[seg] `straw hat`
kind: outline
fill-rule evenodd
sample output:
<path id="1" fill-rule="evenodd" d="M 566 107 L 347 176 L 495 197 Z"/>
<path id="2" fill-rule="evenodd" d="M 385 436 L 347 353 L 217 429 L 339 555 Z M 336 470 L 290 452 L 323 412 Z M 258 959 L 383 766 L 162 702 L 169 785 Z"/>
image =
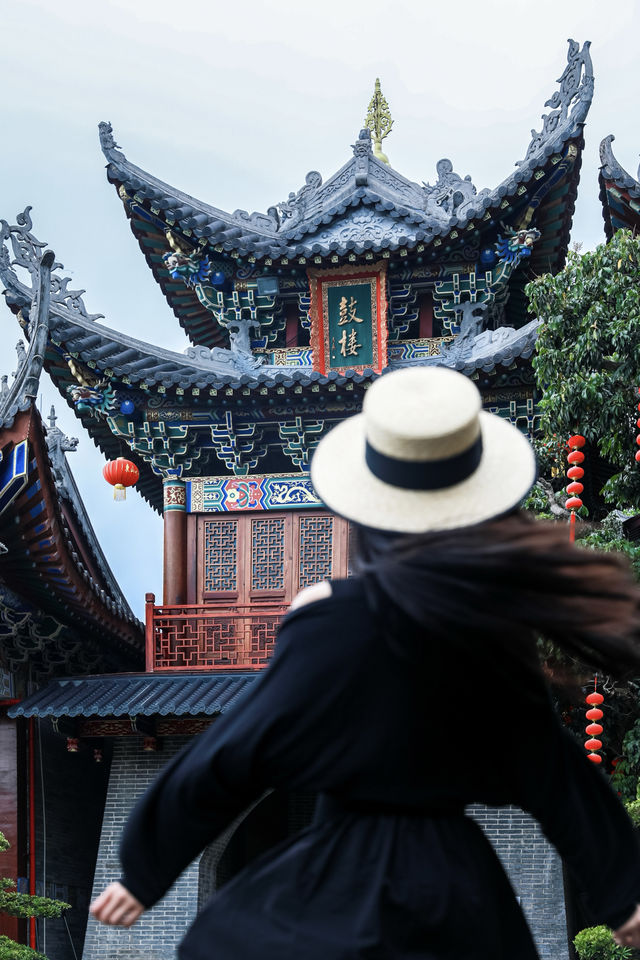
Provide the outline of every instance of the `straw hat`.
<path id="1" fill-rule="evenodd" d="M 536 479 L 535 455 L 528 441 L 512 424 L 481 409 L 481 395 L 473 383 L 463 375 L 442 367 L 422 367 L 393 372 L 378 379 L 366 393 L 362 413 L 345 420 L 322 439 L 312 460 L 311 475 L 316 492 L 331 511 L 368 527 L 399 532 L 421 532 L 459 528 L 475 524 L 509 511 L 525 497 Z"/>

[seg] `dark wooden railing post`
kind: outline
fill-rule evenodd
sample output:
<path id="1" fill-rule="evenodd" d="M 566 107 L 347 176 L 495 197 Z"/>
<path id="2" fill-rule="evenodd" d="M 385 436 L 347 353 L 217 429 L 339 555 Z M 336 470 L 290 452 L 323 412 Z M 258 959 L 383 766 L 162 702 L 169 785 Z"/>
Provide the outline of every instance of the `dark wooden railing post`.
<path id="1" fill-rule="evenodd" d="M 155 654 L 154 645 L 154 616 L 155 594 L 151 593 L 145 593 L 145 668 L 146 672 L 152 672 L 154 667 Z"/>

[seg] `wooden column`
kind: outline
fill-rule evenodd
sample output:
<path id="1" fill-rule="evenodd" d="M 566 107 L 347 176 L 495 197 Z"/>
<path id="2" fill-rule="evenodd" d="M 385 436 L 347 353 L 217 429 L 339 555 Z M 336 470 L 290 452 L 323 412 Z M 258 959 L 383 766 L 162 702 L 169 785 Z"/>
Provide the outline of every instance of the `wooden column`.
<path id="1" fill-rule="evenodd" d="M 164 605 L 180 605 L 187 603 L 187 541 L 186 486 L 183 480 L 165 479 L 163 483 L 164 505 L 164 568 L 163 601 Z"/>
<path id="2" fill-rule="evenodd" d="M 14 879 L 27 876 L 26 840 L 26 773 L 24 757 L 25 751 L 24 722 L 7 719 L 5 707 L 0 706 L 0 828 L 11 845 L 10 849 L 0 855 L 0 875 Z M 0 933 L 10 937 L 22 943 L 26 943 L 27 922 L 0 913 Z"/>

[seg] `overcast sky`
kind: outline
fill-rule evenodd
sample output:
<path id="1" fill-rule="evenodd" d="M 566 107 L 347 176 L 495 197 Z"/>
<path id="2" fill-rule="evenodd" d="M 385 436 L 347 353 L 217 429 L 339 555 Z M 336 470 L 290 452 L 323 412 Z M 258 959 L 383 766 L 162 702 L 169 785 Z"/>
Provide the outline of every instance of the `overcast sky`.
<path id="1" fill-rule="evenodd" d="M 0 0 L 1 125 L 0 216 L 14 224 L 16 213 L 31 203 L 35 234 L 52 247 L 76 287 L 85 287 L 88 310 L 105 314 L 107 325 L 174 349 L 183 350 L 187 343 L 140 253 L 113 187 L 107 183 L 97 135 L 97 122 L 110 119 L 127 158 L 179 188 L 224 209 L 265 210 L 302 185 L 307 170 L 318 169 L 326 179 L 349 158 L 378 75 L 396 121 L 384 148 L 393 166 L 411 180 L 434 182 L 436 160 L 449 156 L 458 174 L 471 176 L 478 189 L 497 185 L 521 158 L 566 62 L 567 38 L 590 39 L 596 81 L 594 101 L 585 131 L 586 145 L 572 238 L 591 248 L 604 239 L 597 180 L 599 141 L 614 132 L 617 159 L 635 176 L 640 148 L 640 68 L 637 63 L 640 5 L 630 0 L 605 5 L 601 0 L 501 0 L 430 2 L 423 0 L 330 0 L 313 4 L 298 0 L 249 0 L 224 4 L 211 0 Z M 52 385 L 43 383 L 42 409 L 56 403 L 61 428 L 82 440 L 70 462 L 100 540 L 134 610 L 142 617 L 145 591 L 161 592 L 162 521 L 132 492 L 124 504 L 116 504 L 100 473 L 104 461 Z M 19 331 L 14 317 L 0 304 L 1 373 L 15 369 L 13 348 Z"/>

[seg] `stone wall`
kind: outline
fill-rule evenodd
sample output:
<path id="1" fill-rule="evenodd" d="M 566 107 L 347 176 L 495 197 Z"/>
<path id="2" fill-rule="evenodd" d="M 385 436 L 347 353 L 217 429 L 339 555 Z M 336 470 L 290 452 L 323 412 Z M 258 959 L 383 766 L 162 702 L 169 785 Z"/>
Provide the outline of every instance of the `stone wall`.
<path id="1" fill-rule="evenodd" d="M 537 822 L 527 814 L 515 807 L 492 808 L 474 804 L 466 811 L 478 822 L 493 845 L 507 873 L 531 928 L 542 960 L 568 960 L 567 930 L 564 897 L 562 862 L 555 850 L 546 840 Z"/>
<path id="2" fill-rule="evenodd" d="M 186 870 L 167 896 L 130 929 L 107 927 L 89 918 L 82 960 L 174 960 L 176 947 L 196 913 L 198 900 L 198 865 L 197 861 Z M 160 770 L 189 738 L 183 737 L 167 737 L 162 742 L 162 749 L 155 753 L 143 753 L 141 738 L 136 736 L 118 738 L 115 742 L 94 880 L 93 897 L 101 892 L 110 882 L 119 878 L 118 847 L 121 833 L 132 805 Z"/>

